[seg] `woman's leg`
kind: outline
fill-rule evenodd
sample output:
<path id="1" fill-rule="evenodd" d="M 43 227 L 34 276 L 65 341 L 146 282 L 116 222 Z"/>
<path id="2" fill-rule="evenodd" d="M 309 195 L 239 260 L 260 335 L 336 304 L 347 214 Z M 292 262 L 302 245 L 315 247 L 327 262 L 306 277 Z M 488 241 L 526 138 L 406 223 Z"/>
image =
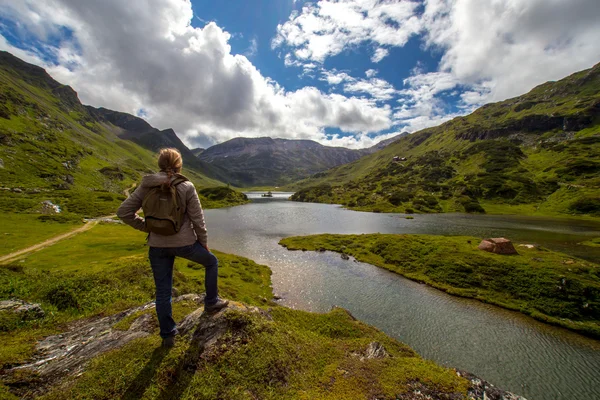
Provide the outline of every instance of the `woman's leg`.
<path id="1" fill-rule="evenodd" d="M 177 333 L 176 324 L 172 316 L 171 296 L 172 292 L 173 276 L 173 267 L 175 256 L 171 253 L 170 249 L 150 247 L 149 252 L 149 257 L 153 273 L 156 289 L 156 311 L 159 322 L 160 330 L 160 335 L 163 339 L 173 336 Z"/>
<path id="2" fill-rule="evenodd" d="M 218 260 L 213 254 L 205 249 L 200 243 L 196 242 L 195 244 L 188 246 L 181 247 L 176 249 L 176 255 L 205 266 L 205 288 L 206 292 L 205 303 L 207 305 L 212 305 L 218 301 Z"/>

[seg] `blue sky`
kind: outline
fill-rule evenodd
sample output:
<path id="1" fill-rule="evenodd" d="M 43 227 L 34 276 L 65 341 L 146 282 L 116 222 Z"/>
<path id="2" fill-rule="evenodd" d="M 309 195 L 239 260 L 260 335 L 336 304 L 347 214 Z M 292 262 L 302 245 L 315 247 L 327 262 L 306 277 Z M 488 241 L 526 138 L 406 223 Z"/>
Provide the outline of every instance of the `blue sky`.
<path id="1" fill-rule="evenodd" d="M 173 128 L 190 147 L 205 147 L 239 136 L 253 137 L 264 136 L 315 140 L 325 144 L 358 148 L 365 147 L 404 131 L 413 132 L 465 114 L 486 103 L 517 96 L 546 81 L 557 79 L 600 62 L 600 8 L 595 0 L 425 0 L 338 0 L 311 2 L 288 0 L 229 0 L 225 2 L 202 0 L 107 0 L 100 2 L 92 0 L 0 0 L 0 48 L 47 69 L 54 78 L 75 88 L 84 103 L 141 115 L 159 129 Z"/>

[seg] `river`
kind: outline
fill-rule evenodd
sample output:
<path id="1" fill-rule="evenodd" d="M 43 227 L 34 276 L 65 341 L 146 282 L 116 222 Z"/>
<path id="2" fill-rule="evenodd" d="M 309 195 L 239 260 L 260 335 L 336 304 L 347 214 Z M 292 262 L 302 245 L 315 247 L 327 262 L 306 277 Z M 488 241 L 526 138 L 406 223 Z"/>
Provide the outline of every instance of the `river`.
<path id="1" fill-rule="evenodd" d="M 274 193 L 274 198 L 262 198 L 259 193 L 247 193 L 253 202 L 243 206 L 205 211 L 209 232 L 209 245 L 219 250 L 240 255 L 271 267 L 274 293 L 283 297 L 281 304 L 294 308 L 318 312 L 328 312 L 334 304 L 348 309 L 354 316 L 412 347 L 422 356 L 445 366 L 467 370 L 487 380 L 496 386 L 523 396 L 530 400 L 551 400 L 600 399 L 600 342 L 563 329 L 543 324 L 521 314 L 471 300 L 455 297 L 374 266 L 350 260 L 343 260 L 338 253 L 289 251 L 278 245 L 279 239 L 289 236 L 323 233 L 355 234 L 360 233 L 418 233 L 488 237 L 507 237 L 517 242 L 533 243 L 600 263 L 600 249 L 576 244 L 600 235 L 600 222 L 537 217 L 451 214 L 414 215 L 414 220 L 398 214 L 382 214 L 350 211 L 335 205 L 290 202 L 286 200 L 289 193 Z"/>

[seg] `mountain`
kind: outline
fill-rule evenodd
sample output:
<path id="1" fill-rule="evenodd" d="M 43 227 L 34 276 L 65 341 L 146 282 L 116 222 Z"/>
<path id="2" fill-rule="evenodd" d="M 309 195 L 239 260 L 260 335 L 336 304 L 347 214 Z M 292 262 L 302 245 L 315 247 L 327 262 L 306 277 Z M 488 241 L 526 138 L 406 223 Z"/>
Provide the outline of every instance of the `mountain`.
<path id="1" fill-rule="evenodd" d="M 132 141 L 145 148 L 155 152 L 162 148 L 169 147 L 178 149 L 182 156 L 185 167 L 192 168 L 206 176 L 216 180 L 226 180 L 228 176 L 226 172 L 217 167 L 206 163 L 198 159 L 195 153 L 188 148 L 179 138 L 173 129 L 160 130 L 153 127 L 143 119 L 126 113 L 111 110 L 104 108 L 95 108 L 91 106 L 85 106 L 91 115 L 99 122 L 103 123 L 107 122 L 110 128 L 119 138 Z"/>
<path id="2" fill-rule="evenodd" d="M 197 157 L 203 152 L 204 152 L 205 149 L 201 148 L 194 148 L 196 149 L 191 149 L 192 153 Z"/>
<path id="3" fill-rule="evenodd" d="M 337 167 L 288 186 L 291 190 L 299 190 L 292 199 L 299 200 L 342 204 L 354 209 L 390 212 L 472 212 L 600 215 L 600 63 L 590 69 L 576 73 L 559 81 L 542 84 L 522 96 L 483 106 L 468 116 L 456 118 L 441 125 L 404 136 L 381 150 L 349 164 Z"/>
<path id="4" fill-rule="evenodd" d="M 66 212 L 81 215 L 104 215 L 112 213 L 123 198 L 123 191 L 140 180 L 141 176 L 156 169 L 156 156 L 153 150 L 165 145 L 186 149 L 172 130 L 158 131 L 139 118 L 126 114 L 82 105 L 73 89 L 56 81 L 41 68 L 23 61 L 6 52 L 0 52 L 0 181 L 2 187 L 0 193 L 0 211 L 32 212 L 39 210 L 42 201 L 48 200 L 58 205 Z M 222 183 L 201 173 L 202 165 L 188 149 L 185 157 L 192 162 L 185 165 L 185 172 L 194 183 L 203 187 L 217 186 Z M 159 139 L 154 141 L 146 140 L 153 135 Z"/>
<path id="5" fill-rule="evenodd" d="M 370 153 L 370 150 L 353 150 L 341 147 L 329 147 L 310 140 L 297 140 L 277 139 L 263 137 L 261 138 L 236 138 L 213 146 L 203 151 L 198 157 L 211 165 L 227 171 L 228 175 L 227 181 L 236 186 L 277 186 L 292 182 L 330 168 L 354 161 L 363 156 Z"/>

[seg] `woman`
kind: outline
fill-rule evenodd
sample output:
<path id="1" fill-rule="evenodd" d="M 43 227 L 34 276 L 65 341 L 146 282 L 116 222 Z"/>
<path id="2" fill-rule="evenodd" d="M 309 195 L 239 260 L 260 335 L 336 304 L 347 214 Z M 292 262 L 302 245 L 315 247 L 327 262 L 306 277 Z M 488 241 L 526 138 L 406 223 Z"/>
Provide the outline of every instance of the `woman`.
<path id="1" fill-rule="evenodd" d="M 124 201 L 117 211 L 118 217 L 134 228 L 148 233 L 149 257 L 156 287 L 156 311 L 160 327 L 160 334 L 163 339 L 163 346 L 170 347 L 174 345 L 174 337 L 177 333 L 176 324 L 172 316 L 171 298 L 173 279 L 173 268 L 175 257 L 179 256 L 203 265 L 205 269 L 205 312 L 215 312 L 227 306 L 229 301 L 219 299 L 217 286 L 218 276 L 218 260 L 210 251 L 207 245 L 207 232 L 202 208 L 194 185 L 180 174 L 183 162 L 178 150 L 170 148 L 160 150 L 158 160 L 160 172 L 144 177 L 141 184 L 129 198 Z M 165 192 L 170 191 L 173 181 L 177 181 L 174 186 L 180 203 L 185 209 L 180 227 L 175 234 L 167 236 L 150 231 L 144 219 L 135 214 L 140 209 L 147 194 L 159 187 Z"/>

